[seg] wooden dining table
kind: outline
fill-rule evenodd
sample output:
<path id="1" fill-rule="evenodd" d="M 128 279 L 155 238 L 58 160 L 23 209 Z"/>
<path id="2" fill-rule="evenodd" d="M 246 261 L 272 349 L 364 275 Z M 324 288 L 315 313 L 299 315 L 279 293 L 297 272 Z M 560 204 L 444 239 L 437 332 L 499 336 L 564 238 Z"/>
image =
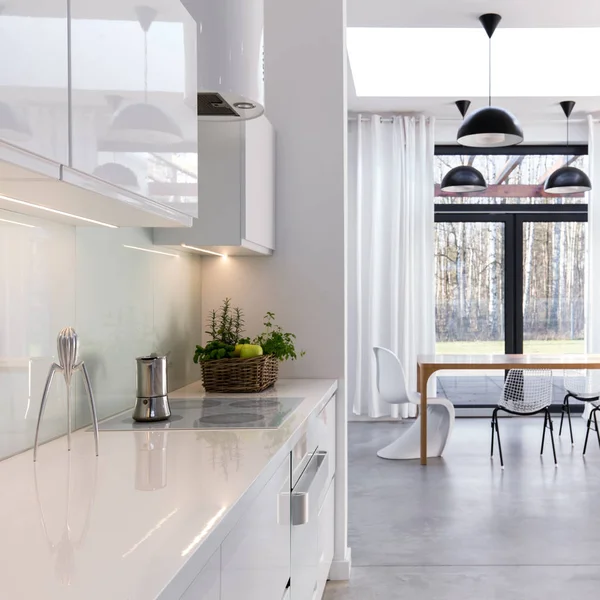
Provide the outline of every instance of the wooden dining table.
<path id="1" fill-rule="evenodd" d="M 496 370 L 527 369 L 600 369 L 600 354 L 467 354 L 463 355 L 453 354 L 435 354 L 433 355 L 418 355 L 417 360 L 417 391 L 421 393 L 420 400 L 421 429 L 420 434 L 420 453 L 421 465 L 427 465 L 427 386 L 429 379 L 435 372 L 442 371 L 471 370 Z"/>

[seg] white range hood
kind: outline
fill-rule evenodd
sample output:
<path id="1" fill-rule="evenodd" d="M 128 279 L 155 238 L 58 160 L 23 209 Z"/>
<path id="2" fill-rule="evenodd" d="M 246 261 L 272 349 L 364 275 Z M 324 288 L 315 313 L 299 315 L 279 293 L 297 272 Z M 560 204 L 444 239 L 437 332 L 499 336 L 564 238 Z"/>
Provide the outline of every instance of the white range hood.
<path id="1" fill-rule="evenodd" d="M 264 31 L 264 0 L 182 0 L 186 7 L 197 23 L 198 81 L 198 119 L 203 120 L 225 120 L 229 121 L 253 119 L 264 113 L 264 71 L 263 67 Z"/>

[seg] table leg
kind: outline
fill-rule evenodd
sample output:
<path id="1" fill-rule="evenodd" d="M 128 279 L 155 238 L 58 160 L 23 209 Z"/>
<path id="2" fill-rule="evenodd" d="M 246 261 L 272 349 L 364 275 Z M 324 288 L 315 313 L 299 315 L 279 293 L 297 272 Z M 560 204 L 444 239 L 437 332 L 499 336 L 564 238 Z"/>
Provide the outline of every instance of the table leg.
<path id="1" fill-rule="evenodd" d="M 418 369 L 418 388 L 420 392 L 420 407 L 421 429 L 420 439 L 421 443 L 420 450 L 421 465 L 427 465 L 427 417 L 428 413 L 427 408 L 427 385 L 430 374 L 428 369 L 421 364 Z"/>

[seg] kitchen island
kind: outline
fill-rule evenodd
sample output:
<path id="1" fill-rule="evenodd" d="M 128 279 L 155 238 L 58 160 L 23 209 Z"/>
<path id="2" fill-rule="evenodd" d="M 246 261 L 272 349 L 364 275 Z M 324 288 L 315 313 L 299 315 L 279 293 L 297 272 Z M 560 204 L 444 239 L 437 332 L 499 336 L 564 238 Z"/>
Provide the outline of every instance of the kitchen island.
<path id="1" fill-rule="evenodd" d="M 93 434 L 83 429 L 72 435 L 72 452 L 67 452 L 65 436 L 41 446 L 35 465 L 30 450 L 0 463 L 0 484 L 3 490 L 0 502 L 0 530 L 3 542 L 0 552 L 0 596 L 12 600 L 136 600 L 204 598 L 189 591 L 204 566 L 225 552 L 221 547 L 277 472 L 281 471 L 295 446 L 310 427 L 311 422 L 336 393 L 337 383 L 333 380 L 280 380 L 274 388 L 253 396 L 303 398 L 302 402 L 277 430 L 101 431 L 99 458 L 94 457 Z M 170 394 L 171 403 L 201 401 L 205 394 L 197 382 Z M 226 592 L 209 597 L 226 598 Z M 254 597 L 249 589 L 246 598 Z"/>

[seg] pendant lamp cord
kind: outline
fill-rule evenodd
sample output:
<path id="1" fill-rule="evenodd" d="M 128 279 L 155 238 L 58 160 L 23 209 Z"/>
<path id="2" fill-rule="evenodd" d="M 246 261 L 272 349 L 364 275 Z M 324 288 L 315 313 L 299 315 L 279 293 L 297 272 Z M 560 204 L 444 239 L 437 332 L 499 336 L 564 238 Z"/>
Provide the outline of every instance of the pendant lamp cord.
<path id="1" fill-rule="evenodd" d="M 488 104 L 491 108 L 492 85 L 492 41 L 490 36 L 489 41 L 489 79 L 488 100 Z"/>
<path id="2" fill-rule="evenodd" d="M 148 50 L 147 31 L 144 31 L 144 103 L 147 104 L 148 102 Z"/>
<path id="3" fill-rule="evenodd" d="M 566 124 L 567 130 L 567 163 L 566 163 L 568 166 L 570 158 L 568 151 L 569 147 L 569 116 L 567 116 Z"/>

